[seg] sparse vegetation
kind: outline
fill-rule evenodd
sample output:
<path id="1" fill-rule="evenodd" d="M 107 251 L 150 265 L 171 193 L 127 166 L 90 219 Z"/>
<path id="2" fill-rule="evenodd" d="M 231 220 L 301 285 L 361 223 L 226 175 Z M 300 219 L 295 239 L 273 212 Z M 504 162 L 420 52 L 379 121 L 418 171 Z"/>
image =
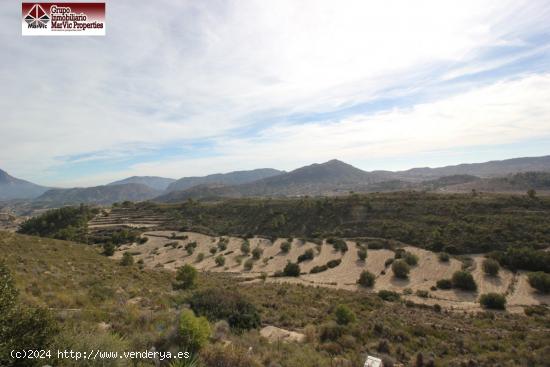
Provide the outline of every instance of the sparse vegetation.
<path id="1" fill-rule="evenodd" d="M 392 271 L 395 277 L 403 279 L 409 278 L 408 277 L 410 271 L 410 268 L 408 264 L 403 260 L 397 260 L 392 263 Z"/>
<path id="2" fill-rule="evenodd" d="M 358 280 L 357 283 L 363 287 L 373 287 L 375 283 L 375 275 L 370 272 L 366 270 L 362 271 Z"/>
<path id="3" fill-rule="evenodd" d="M 485 259 L 482 264 L 482 267 L 485 274 L 491 276 L 497 276 L 499 272 L 500 268 L 499 264 L 496 260 L 489 258 Z"/>
<path id="4" fill-rule="evenodd" d="M 453 288 L 459 289 L 467 291 L 477 291 L 477 285 L 474 280 L 472 274 L 466 271 L 458 271 L 453 274 L 452 278 L 452 282 Z"/>
<path id="5" fill-rule="evenodd" d="M 124 252 L 121 260 L 120 264 L 124 266 L 130 266 L 134 264 L 134 259 L 132 254 L 128 252 Z"/>
<path id="6" fill-rule="evenodd" d="M 550 293 L 550 274 L 542 272 L 534 272 L 528 274 L 528 281 L 531 286 L 540 292 L 545 294 Z"/>

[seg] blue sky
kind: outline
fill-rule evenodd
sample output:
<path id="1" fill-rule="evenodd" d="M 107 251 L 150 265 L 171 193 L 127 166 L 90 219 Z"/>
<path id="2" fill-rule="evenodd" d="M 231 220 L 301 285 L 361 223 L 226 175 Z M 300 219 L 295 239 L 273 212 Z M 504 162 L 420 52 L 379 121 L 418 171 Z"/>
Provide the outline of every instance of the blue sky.
<path id="1" fill-rule="evenodd" d="M 3 1 L 0 7 L 2 57 L 0 61 L 0 167 L 16 176 L 50 186 L 81 186 L 101 184 L 132 175 L 188 176 L 266 167 L 289 170 L 308 164 L 338 158 L 365 170 L 386 169 L 394 170 L 550 154 L 550 26 L 550 3 L 546 1 L 387 1 L 378 3 L 361 1 L 155 1 L 107 1 L 107 37 L 20 37 L 20 3 Z"/>

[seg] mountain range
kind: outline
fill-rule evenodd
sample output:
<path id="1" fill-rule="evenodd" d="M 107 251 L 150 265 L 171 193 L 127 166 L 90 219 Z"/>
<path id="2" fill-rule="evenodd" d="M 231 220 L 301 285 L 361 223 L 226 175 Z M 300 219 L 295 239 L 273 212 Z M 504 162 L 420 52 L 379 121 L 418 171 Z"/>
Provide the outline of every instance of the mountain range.
<path id="1" fill-rule="evenodd" d="M 543 192 L 550 191 L 550 156 L 519 158 L 481 163 L 456 165 L 437 168 L 415 168 L 403 171 L 364 171 L 339 160 L 332 160 L 324 163 L 305 166 L 288 172 L 267 168 L 210 175 L 201 177 L 184 177 L 177 180 L 170 178 L 151 176 L 134 176 L 102 186 L 65 189 L 52 189 L 13 177 L 0 169 L 0 200 L 21 199 L 29 199 L 51 206 L 83 203 L 107 205 L 116 202 L 128 200 L 133 201 L 153 200 L 160 202 L 179 202 L 191 198 L 195 199 L 237 197 L 271 197 L 317 195 L 336 195 L 351 192 L 377 192 L 407 190 L 414 190 L 452 192 L 468 192 L 473 190 L 492 192 L 518 192 L 533 188 Z"/>
<path id="2" fill-rule="evenodd" d="M 0 169 L 0 200 L 23 199 L 31 199 L 36 197 L 40 195 L 50 188 L 42 186 L 11 176 L 8 173 Z"/>

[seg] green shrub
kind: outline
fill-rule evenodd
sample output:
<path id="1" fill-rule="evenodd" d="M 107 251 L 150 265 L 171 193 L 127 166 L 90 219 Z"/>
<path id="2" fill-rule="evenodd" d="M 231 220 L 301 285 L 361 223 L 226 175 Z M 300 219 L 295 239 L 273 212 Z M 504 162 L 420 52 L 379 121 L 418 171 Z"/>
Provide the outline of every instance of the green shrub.
<path id="1" fill-rule="evenodd" d="M 289 261 L 286 265 L 283 271 L 284 275 L 287 276 L 297 277 L 300 275 L 301 269 L 300 271 L 300 267 L 297 263 L 293 263 Z"/>
<path id="2" fill-rule="evenodd" d="M 504 295 L 496 293 L 487 293 L 489 294 L 484 294 L 480 296 L 480 300 L 479 301 L 481 305 L 485 308 L 492 309 L 504 310 L 506 307 L 506 298 Z"/>
<path id="3" fill-rule="evenodd" d="M 386 301 L 393 302 L 397 301 L 400 299 L 400 295 L 396 292 L 387 290 L 380 290 L 378 293 L 378 297 Z"/>
<path id="4" fill-rule="evenodd" d="M 194 242 L 190 242 L 185 245 L 185 249 L 188 254 L 191 255 L 193 254 L 197 246 L 197 243 L 193 241 Z"/>
<path id="5" fill-rule="evenodd" d="M 314 266 L 310 271 L 311 274 L 318 273 L 328 270 L 328 267 L 325 265 L 321 265 L 323 266 Z"/>
<path id="6" fill-rule="evenodd" d="M 393 262 L 392 266 L 392 270 L 395 277 L 403 279 L 409 278 L 408 277 L 410 271 L 410 268 L 408 264 L 404 261 L 402 260 L 398 260 Z"/>
<path id="7" fill-rule="evenodd" d="M 198 274 L 197 270 L 193 266 L 186 264 L 179 268 L 176 274 L 176 282 L 174 286 L 175 289 L 188 289 L 192 288 L 196 285 L 196 281 Z"/>
<path id="8" fill-rule="evenodd" d="M 436 285 L 438 289 L 447 290 L 452 288 L 453 284 L 451 279 L 441 279 L 436 282 Z"/>
<path id="9" fill-rule="evenodd" d="M 202 253 L 197 254 L 196 262 L 200 262 L 203 261 L 205 256 L 204 253 L 200 252 Z"/>
<path id="10" fill-rule="evenodd" d="M 248 255 L 250 252 L 250 244 L 248 240 L 244 240 L 242 244 L 241 245 L 241 251 L 244 255 Z"/>
<path id="11" fill-rule="evenodd" d="M 384 264 L 386 268 L 393 264 L 393 262 L 396 260 L 393 258 L 388 258 L 385 262 Z"/>
<path id="12" fill-rule="evenodd" d="M 209 251 L 212 255 L 216 254 L 216 253 L 218 250 L 218 248 L 216 247 L 211 247 L 209 250 Z"/>
<path id="13" fill-rule="evenodd" d="M 375 283 L 375 275 L 370 272 L 366 270 L 362 271 L 358 280 L 357 283 L 363 287 L 373 287 Z"/>
<path id="14" fill-rule="evenodd" d="M 335 316 L 336 322 L 340 325 L 346 325 L 350 323 L 352 323 L 356 321 L 356 316 L 353 312 L 348 306 L 341 304 L 336 307 L 335 312 Z"/>
<path id="15" fill-rule="evenodd" d="M 536 289 L 540 292 L 545 294 L 550 293 L 550 274 L 542 272 L 533 272 L 528 274 L 528 281 L 531 286 Z"/>
<path id="16" fill-rule="evenodd" d="M 328 261 L 326 265 L 329 268 L 334 268 L 340 265 L 342 260 L 340 259 L 335 259 Z"/>
<path id="17" fill-rule="evenodd" d="M 449 262 L 450 258 L 449 254 L 445 252 L 442 252 L 438 254 L 438 257 L 439 261 L 444 262 Z"/>
<path id="18" fill-rule="evenodd" d="M 300 263 L 305 261 L 312 260 L 314 257 L 314 251 L 311 249 L 307 249 L 303 254 L 298 256 L 297 262 Z"/>
<path id="19" fill-rule="evenodd" d="M 282 243 L 281 242 L 280 248 L 283 253 L 288 253 L 290 251 L 291 247 L 291 243 L 287 241 L 286 241 Z"/>
<path id="20" fill-rule="evenodd" d="M 122 257 L 120 264 L 124 266 L 130 266 L 134 264 L 134 259 L 131 253 L 127 252 L 125 252 Z"/>
<path id="21" fill-rule="evenodd" d="M 218 255 L 215 259 L 215 261 L 216 265 L 220 267 L 225 265 L 225 261 L 226 261 L 225 257 L 222 255 Z"/>
<path id="22" fill-rule="evenodd" d="M 178 335 L 180 341 L 185 350 L 192 352 L 198 351 L 206 344 L 211 333 L 210 325 L 205 317 L 196 317 L 192 310 L 183 310 L 180 316 L 179 324 Z"/>
<path id="23" fill-rule="evenodd" d="M 466 271 L 458 271 L 453 274 L 452 278 L 452 282 L 453 288 L 455 288 L 467 291 L 477 291 L 477 285 L 474 280 L 472 274 Z"/>
<path id="24" fill-rule="evenodd" d="M 346 242 L 343 240 L 339 238 L 332 237 L 327 239 L 327 243 L 331 244 L 333 247 L 335 251 L 339 251 L 343 253 L 344 253 L 348 251 L 348 247 Z"/>
<path id="25" fill-rule="evenodd" d="M 428 298 L 429 296 L 429 292 L 426 290 L 417 290 L 416 292 L 416 296 L 423 298 Z"/>
<path id="26" fill-rule="evenodd" d="M 220 251 L 225 251 L 227 248 L 227 240 L 223 239 L 225 238 L 220 238 L 217 245 Z"/>
<path id="27" fill-rule="evenodd" d="M 482 268 L 485 274 L 491 276 L 497 276 L 500 269 L 500 267 L 499 263 L 495 260 L 491 258 L 485 258 L 482 264 Z"/>
<path id="28" fill-rule="evenodd" d="M 261 322 L 260 316 L 255 306 L 244 298 L 241 294 L 233 290 L 214 288 L 200 290 L 194 293 L 189 300 L 191 307 L 197 315 L 204 316 L 212 321 L 219 320 L 226 320 L 233 329 L 242 330 L 257 328 Z"/>
<path id="29" fill-rule="evenodd" d="M 260 363 L 251 355 L 247 349 L 233 345 L 227 347 L 222 345 L 211 345 L 201 351 L 201 358 L 204 362 L 204 366 L 221 367 L 261 367 L 265 365 Z"/>
<path id="30" fill-rule="evenodd" d="M 418 256 L 409 252 L 405 252 L 403 256 L 404 261 L 410 266 L 416 266 L 418 263 Z"/>
<path id="31" fill-rule="evenodd" d="M 365 261 L 367 257 L 367 250 L 362 248 L 358 250 L 357 254 L 360 261 Z"/>
<path id="32" fill-rule="evenodd" d="M 345 326 L 340 325 L 333 321 L 329 321 L 321 326 L 319 332 L 319 338 L 321 342 L 334 341 L 338 340 L 341 336 L 345 334 L 346 330 Z"/>
<path id="33" fill-rule="evenodd" d="M 260 259 L 263 253 L 263 249 L 262 249 L 259 247 L 255 247 L 252 251 L 252 257 L 257 260 Z"/>
<path id="34" fill-rule="evenodd" d="M 103 247 L 103 254 L 106 256 L 113 256 L 115 251 L 115 245 L 111 242 L 106 242 L 108 243 L 104 243 L 102 247 Z"/>

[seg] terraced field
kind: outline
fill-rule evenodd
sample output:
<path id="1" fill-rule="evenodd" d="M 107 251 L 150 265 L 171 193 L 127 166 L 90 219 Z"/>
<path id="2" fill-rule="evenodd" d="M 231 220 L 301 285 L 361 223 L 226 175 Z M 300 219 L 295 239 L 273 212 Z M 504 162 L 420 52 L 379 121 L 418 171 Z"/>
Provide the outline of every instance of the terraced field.
<path id="1" fill-rule="evenodd" d="M 512 312 L 521 312 L 524 306 L 545 303 L 550 305 L 550 296 L 540 294 L 530 287 L 523 272 L 513 273 L 502 268 L 497 277 L 490 277 L 484 274 L 481 268 L 482 255 L 472 255 L 470 269 L 478 287 L 478 292 L 434 289 L 436 282 L 441 279 L 451 278 L 455 271 L 462 269 L 464 263 L 456 258 L 451 258 L 449 262 L 440 262 L 436 253 L 410 246 L 404 246 L 405 250 L 418 256 L 418 264 L 412 267 L 408 279 L 396 279 L 386 261 L 393 258 L 395 253 L 387 249 L 368 250 L 368 258 L 364 261 L 358 259 L 358 245 L 352 241 L 346 241 L 349 250 L 342 254 L 325 241 L 321 245 L 297 239 L 292 239 L 290 250 L 286 253 L 281 250 L 281 244 L 289 240 L 279 238 L 274 241 L 264 238 L 256 237 L 248 239 L 250 252 L 256 248 L 260 249 L 261 255 L 255 259 L 252 255 L 243 253 L 241 249 L 244 239 L 236 237 L 216 237 L 192 232 L 148 231 L 142 235 L 148 239 L 144 245 L 133 244 L 120 247 L 112 258 L 117 259 L 121 258 L 124 252 L 129 252 L 146 267 L 174 270 L 185 264 L 191 264 L 200 270 L 210 272 L 226 272 L 238 274 L 252 282 L 259 282 L 261 278 L 267 276 L 267 282 L 285 282 L 342 289 L 376 292 L 382 290 L 392 290 L 417 303 L 438 304 L 447 309 L 470 310 L 479 310 L 478 298 L 480 294 L 491 292 L 506 294 L 508 305 L 508 310 Z M 315 258 L 300 263 L 301 276 L 297 277 L 274 277 L 276 273 L 281 271 L 289 261 L 297 263 L 298 257 L 311 249 Z M 365 289 L 357 285 L 357 280 L 364 269 L 376 274 L 376 283 L 373 288 Z M 332 260 L 340 260 L 339 265 L 319 273 L 309 273 L 313 267 L 325 265 Z M 217 246 L 221 238 L 225 238 L 226 248 L 222 250 Z M 216 257 L 224 257 L 224 264 L 219 266 L 216 262 Z M 194 243 L 194 249 L 191 254 L 186 249 Z"/>

